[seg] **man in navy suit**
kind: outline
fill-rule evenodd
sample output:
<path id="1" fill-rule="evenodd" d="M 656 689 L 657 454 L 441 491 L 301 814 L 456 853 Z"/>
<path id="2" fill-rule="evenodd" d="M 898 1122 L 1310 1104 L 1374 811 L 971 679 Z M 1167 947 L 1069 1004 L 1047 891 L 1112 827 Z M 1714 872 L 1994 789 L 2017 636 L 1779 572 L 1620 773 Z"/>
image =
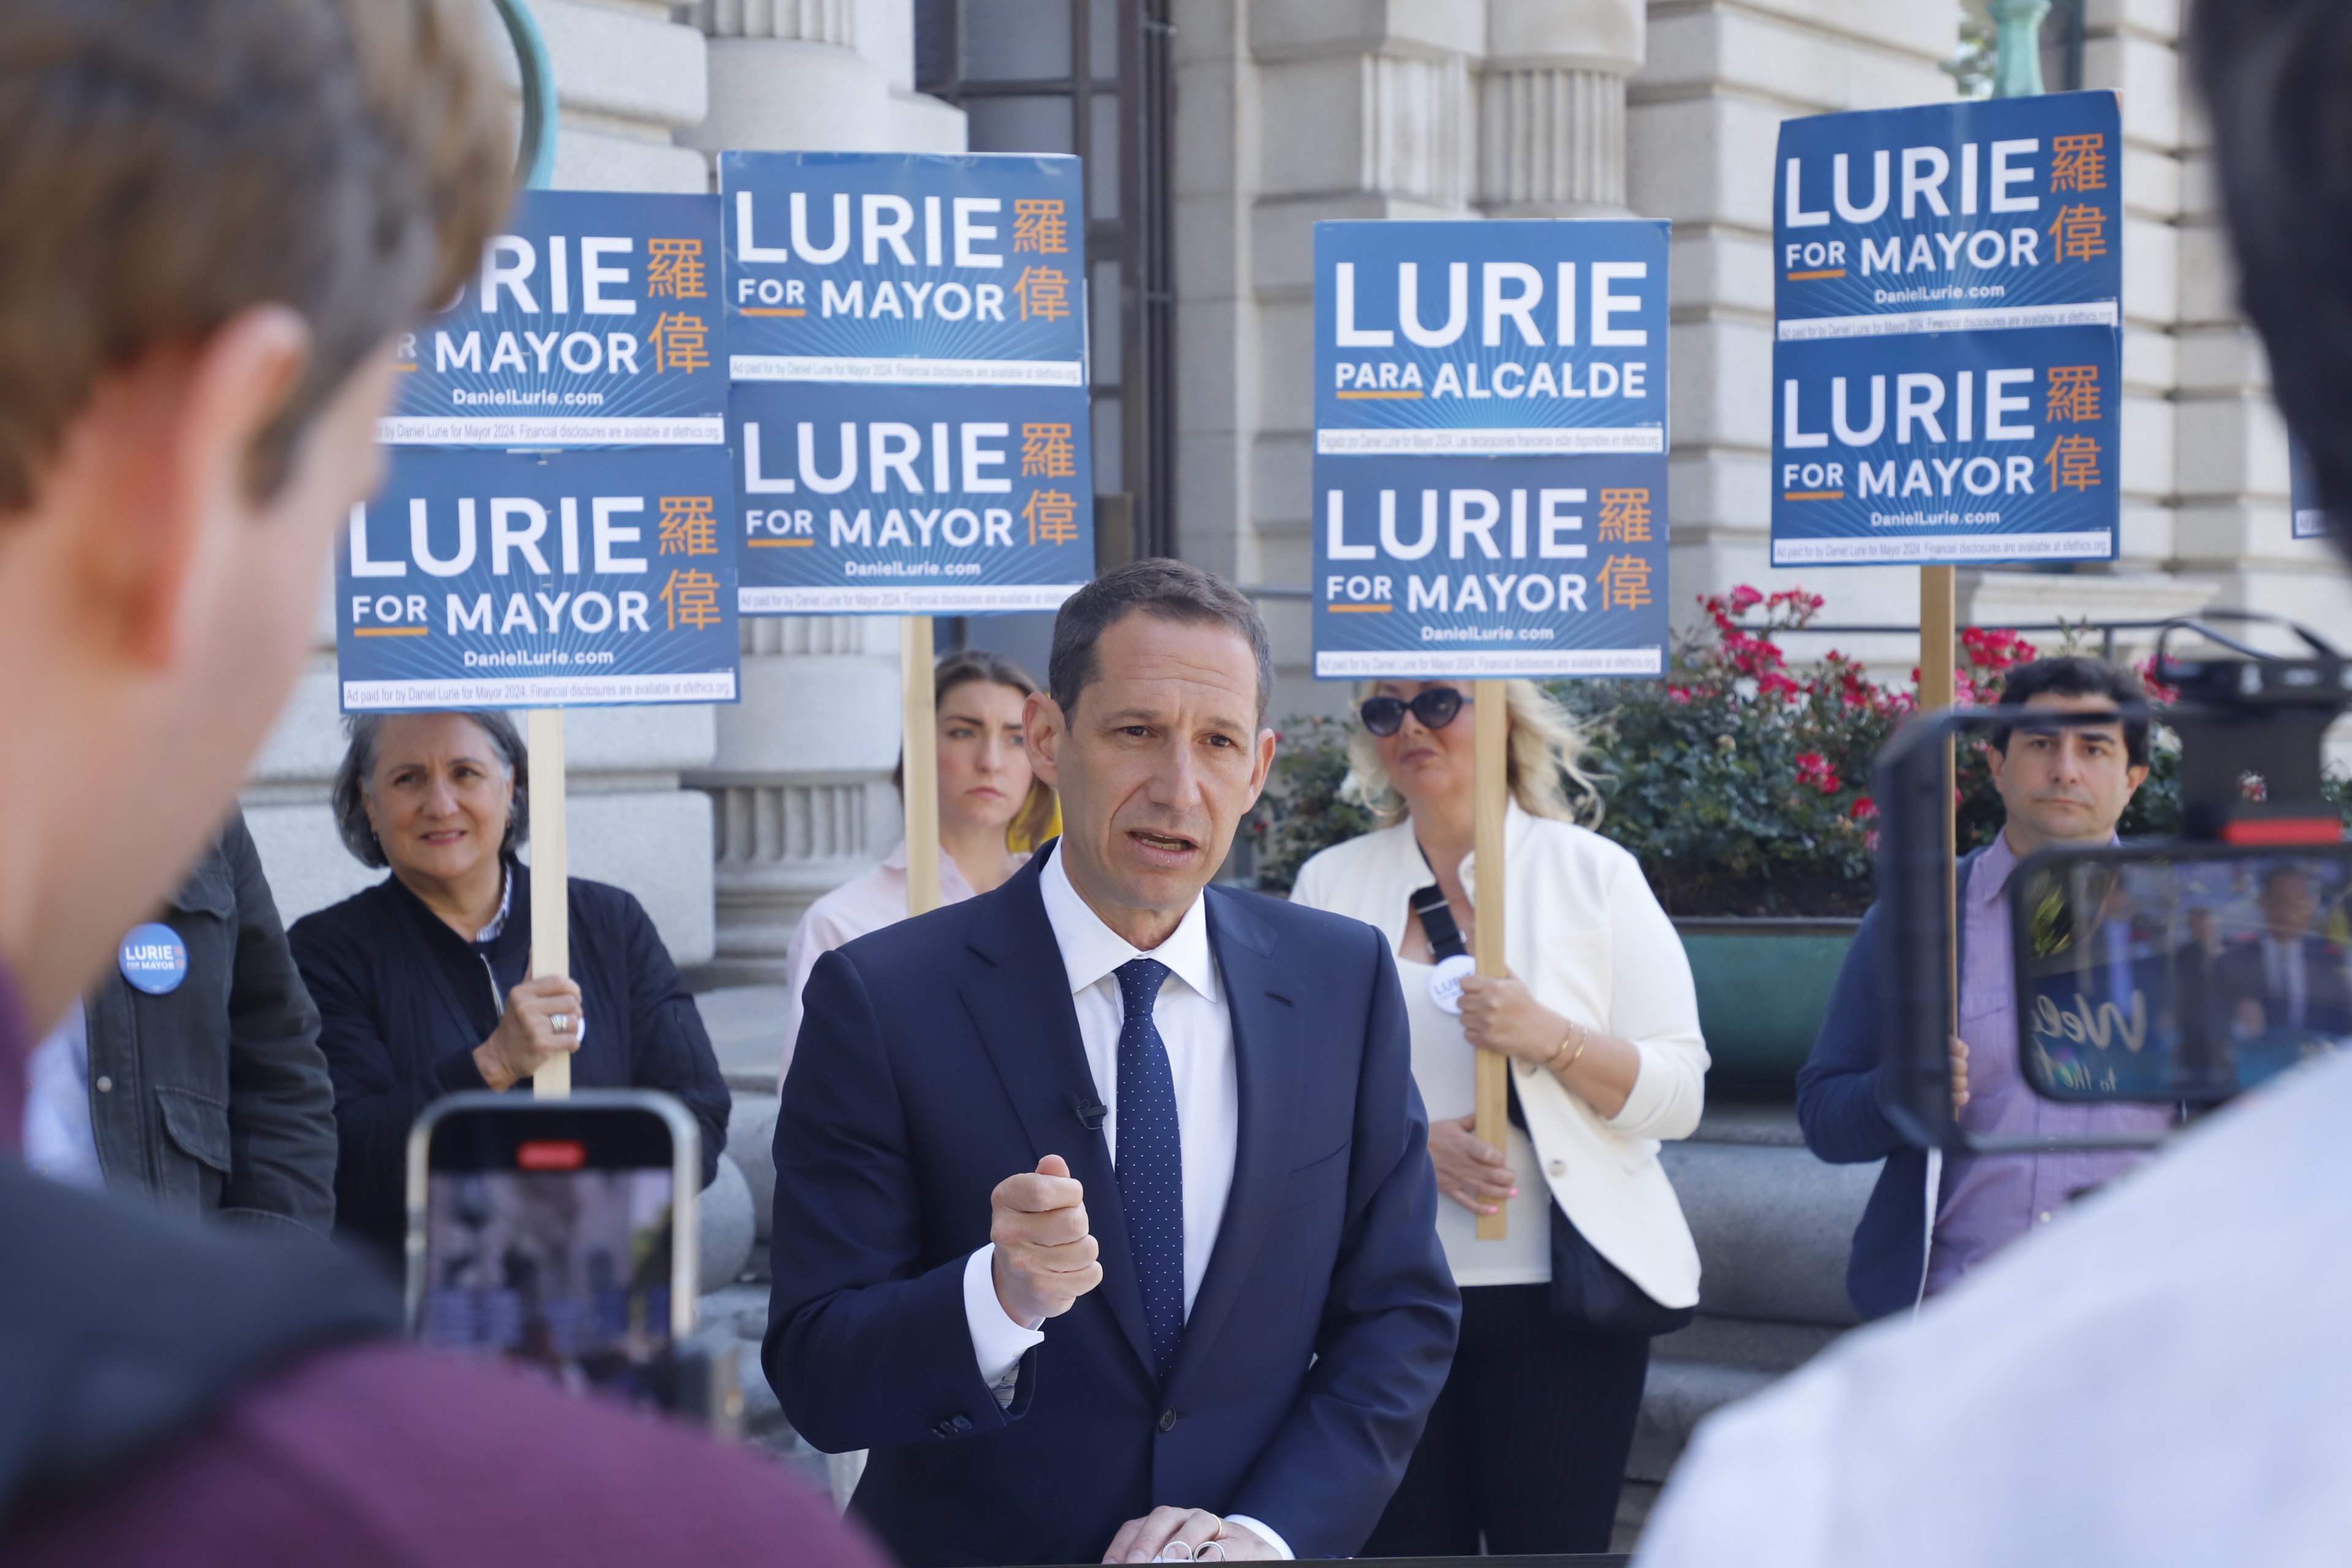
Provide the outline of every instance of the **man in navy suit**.
<path id="1" fill-rule="evenodd" d="M 888 928 L 825 955 L 814 971 L 777 1129 L 772 1304 L 763 1364 L 794 1427 L 823 1450 L 872 1450 L 853 1507 L 908 1565 L 1150 1561 L 1178 1542 L 1213 1559 L 1349 1556 L 1362 1544 L 1396 1485 L 1451 1363 L 1459 1302 L 1437 1242 L 1424 1112 L 1410 1078 L 1407 1023 L 1387 945 L 1370 926 L 1208 884 L 1269 772 L 1276 738 L 1263 723 L 1272 677 L 1266 634 L 1250 602 L 1220 580 L 1172 561 L 1115 569 L 1069 599 L 1056 618 L 1047 694 L 1029 699 L 1025 739 L 1034 767 L 1061 792 L 1066 833 L 996 891 Z"/>

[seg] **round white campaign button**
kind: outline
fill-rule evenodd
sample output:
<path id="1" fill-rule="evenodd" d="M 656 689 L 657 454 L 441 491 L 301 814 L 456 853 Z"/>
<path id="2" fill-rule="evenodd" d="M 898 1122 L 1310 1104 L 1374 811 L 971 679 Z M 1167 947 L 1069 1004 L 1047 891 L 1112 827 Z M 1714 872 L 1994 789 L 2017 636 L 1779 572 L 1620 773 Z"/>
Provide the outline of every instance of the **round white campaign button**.
<path id="1" fill-rule="evenodd" d="M 1463 980 L 1475 972 L 1475 960 L 1470 954 L 1459 953 L 1440 961 L 1433 968 L 1428 984 L 1432 1003 L 1443 1012 L 1458 1016 L 1461 1009 L 1461 991 Z"/>

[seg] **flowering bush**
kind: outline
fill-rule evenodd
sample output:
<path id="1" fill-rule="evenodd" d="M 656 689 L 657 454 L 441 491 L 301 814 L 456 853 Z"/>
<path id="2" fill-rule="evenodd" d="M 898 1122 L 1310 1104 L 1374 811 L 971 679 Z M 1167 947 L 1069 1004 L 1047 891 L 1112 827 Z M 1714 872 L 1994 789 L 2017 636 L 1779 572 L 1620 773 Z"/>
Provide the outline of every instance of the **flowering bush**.
<path id="1" fill-rule="evenodd" d="M 1592 731 L 1607 809 L 1601 830 L 1635 853 L 1668 912 L 1679 914 L 1840 914 L 1858 912 L 1870 898 L 1877 813 L 1868 793 L 1870 759 L 1916 706 L 1916 697 L 1875 683 L 1854 660 L 1833 651 L 1811 669 L 1791 671 L 1778 639 L 1818 616 L 1822 599 L 1798 588 L 1769 595 L 1745 586 L 1701 599 L 1708 626 L 1679 645 L 1665 681 L 1562 681 L 1554 690 Z"/>

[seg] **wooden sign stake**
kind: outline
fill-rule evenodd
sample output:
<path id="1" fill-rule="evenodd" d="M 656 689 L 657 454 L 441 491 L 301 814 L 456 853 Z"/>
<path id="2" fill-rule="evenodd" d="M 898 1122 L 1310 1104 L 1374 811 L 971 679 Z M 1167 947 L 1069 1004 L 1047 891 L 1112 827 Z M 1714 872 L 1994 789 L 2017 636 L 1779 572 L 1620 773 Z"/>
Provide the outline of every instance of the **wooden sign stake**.
<path id="1" fill-rule="evenodd" d="M 527 737 L 531 781 L 530 888 L 532 921 L 531 973 L 538 977 L 569 975 L 568 858 L 564 713 L 561 709 L 538 709 L 527 712 Z M 568 1100 L 572 1085 L 571 1058 L 560 1055 L 541 1066 L 533 1076 L 534 1099 Z"/>
<path id="2" fill-rule="evenodd" d="M 1924 713 L 1950 708 L 1955 701 L 1958 637 L 1955 568 L 1948 565 L 1921 567 L 1919 584 L 1920 626 L 1919 707 Z M 1944 752 L 1943 826 L 1945 893 L 1948 938 L 1948 992 L 1956 1011 L 1958 1000 L 1956 889 L 1952 867 L 1956 858 L 1955 757 L 1952 742 L 1947 740 Z M 1958 1030 L 1956 1015 L 1948 1021 L 1948 1033 Z"/>
<path id="3" fill-rule="evenodd" d="M 1483 977 L 1507 976 L 1505 907 L 1506 890 L 1505 831 L 1507 795 L 1507 681 L 1482 679 L 1475 683 L 1474 708 L 1475 895 L 1474 900 L 1475 972 Z M 1479 1049 L 1475 1064 L 1475 1135 L 1497 1150 L 1507 1148 L 1507 1059 L 1499 1053 Z M 1500 1240 L 1507 1237 L 1507 1215 L 1499 1208 L 1495 1214 L 1476 1216 L 1476 1238 Z"/>
<path id="4" fill-rule="evenodd" d="M 940 854 L 934 637 L 933 617 L 919 616 L 901 618 L 903 776 L 909 917 L 938 909 L 941 901 Z"/>

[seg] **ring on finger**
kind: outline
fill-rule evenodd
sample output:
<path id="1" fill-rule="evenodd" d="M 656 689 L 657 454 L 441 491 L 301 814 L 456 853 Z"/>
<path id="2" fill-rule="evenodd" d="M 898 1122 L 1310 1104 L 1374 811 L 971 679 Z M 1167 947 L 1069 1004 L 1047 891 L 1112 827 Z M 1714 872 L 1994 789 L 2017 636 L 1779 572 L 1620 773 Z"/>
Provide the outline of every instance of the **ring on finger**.
<path id="1" fill-rule="evenodd" d="M 1171 1540 L 1163 1546 L 1158 1560 L 1165 1562 L 1188 1563 L 1194 1561 L 1194 1552 L 1191 1544 L 1181 1540 Z"/>
<path id="2" fill-rule="evenodd" d="M 551 1031 L 559 1035 L 571 1033 L 573 1020 L 569 1013 L 557 1013 L 550 1016 L 549 1021 Z"/>
<path id="3" fill-rule="evenodd" d="M 1194 1562 L 1223 1562 L 1227 1560 L 1224 1547 L 1222 1539 L 1213 1539 L 1195 1548 Z M 1209 1555 L 1213 1550 L 1214 1557 Z"/>

